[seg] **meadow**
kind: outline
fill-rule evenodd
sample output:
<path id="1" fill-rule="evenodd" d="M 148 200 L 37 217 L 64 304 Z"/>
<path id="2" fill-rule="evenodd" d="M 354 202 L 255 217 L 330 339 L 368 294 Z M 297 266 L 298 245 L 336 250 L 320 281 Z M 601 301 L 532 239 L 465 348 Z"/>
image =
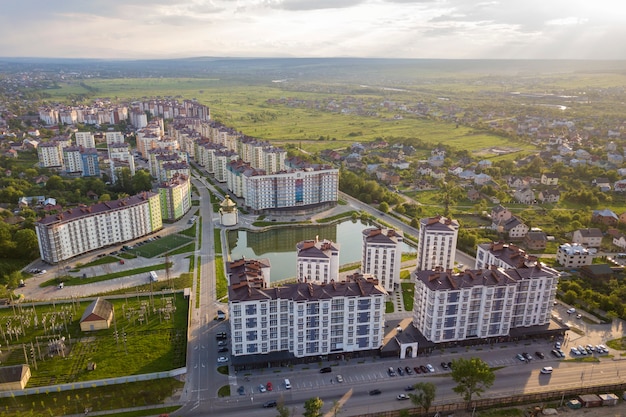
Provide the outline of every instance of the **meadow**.
<path id="1" fill-rule="evenodd" d="M 137 294 L 108 300 L 114 307 L 114 319 L 109 329 L 83 333 L 80 329 L 81 316 L 91 301 L 72 300 L 66 303 L 56 302 L 48 304 L 19 304 L 0 310 L 0 335 L 2 339 L 2 352 L 0 358 L 4 366 L 23 364 L 25 359 L 25 352 L 29 352 L 28 359 L 32 374 L 28 387 L 34 387 L 155 372 L 174 369 L 185 365 L 186 355 L 186 336 L 188 303 L 182 294 L 156 293 L 151 296 Z M 98 365 L 92 370 L 88 369 L 89 362 Z M 63 338 L 63 343 L 57 342 Z"/>

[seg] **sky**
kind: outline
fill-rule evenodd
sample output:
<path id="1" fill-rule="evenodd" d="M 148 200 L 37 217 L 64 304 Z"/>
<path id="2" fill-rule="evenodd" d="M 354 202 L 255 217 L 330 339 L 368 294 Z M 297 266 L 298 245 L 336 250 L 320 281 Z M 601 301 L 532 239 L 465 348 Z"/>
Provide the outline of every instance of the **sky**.
<path id="1" fill-rule="evenodd" d="M 360 57 L 462 59 L 626 59 L 626 8 L 621 0 L 502 0 L 498 1 L 446 0 L 61 0 L 4 0 L 0 9 L 0 56 L 9 57 L 95 58 L 114 59 L 176 58 L 205 56 L 222 57 Z"/>

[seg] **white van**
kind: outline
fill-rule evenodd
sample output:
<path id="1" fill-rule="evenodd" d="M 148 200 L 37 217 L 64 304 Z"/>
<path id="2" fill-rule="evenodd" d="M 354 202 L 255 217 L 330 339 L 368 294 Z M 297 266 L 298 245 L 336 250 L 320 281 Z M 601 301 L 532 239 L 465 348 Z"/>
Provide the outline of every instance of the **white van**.
<path id="1" fill-rule="evenodd" d="M 289 379 L 284 379 L 285 390 L 286 389 L 291 389 L 291 385 Z"/>
<path id="2" fill-rule="evenodd" d="M 545 366 L 547 367 L 543 367 L 540 372 L 543 374 L 551 374 L 553 372 L 553 368 L 549 366 Z"/>

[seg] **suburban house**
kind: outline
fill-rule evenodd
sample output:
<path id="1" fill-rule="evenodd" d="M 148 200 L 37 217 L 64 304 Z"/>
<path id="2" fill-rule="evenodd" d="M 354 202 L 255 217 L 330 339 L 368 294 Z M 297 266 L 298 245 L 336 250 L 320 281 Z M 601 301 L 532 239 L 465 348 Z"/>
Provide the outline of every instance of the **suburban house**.
<path id="1" fill-rule="evenodd" d="M 506 208 L 499 204 L 494 207 L 493 207 L 491 211 L 491 216 L 492 222 L 495 226 L 496 225 L 501 221 L 505 220 L 504 221 L 508 220 L 512 217 L 512 213 Z"/>
<path id="2" fill-rule="evenodd" d="M 547 235 L 542 231 L 531 231 L 527 233 L 525 239 L 524 237 L 524 242 L 527 248 L 531 250 L 545 250 L 547 242 Z"/>
<path id="3" fill-rule="evenodd" d="M 558 185 L 558 175 L 554 173 L 542 173 L 540 183 L 544 185 L 554 186 Z"/>
<path id="4" fill-rule="evenodd" d="M 18 365 L 0 367 L 0 391 L 16 391 L 23 390 L 26 386 L 31 376 L 30 366 L 26 364 Z"/>
<path id="5" fill-rule="evenodd" d="M 590 247 L 599 248 L 601 245 L 603 235 L 602 231 L 598 228 L 587 228 L 583 229 L 579 229 L 573 232 L 572 237 L 572 242 L 583 246 Z"/>
<path id="6" fill-rule="evenodd" d="M 593 257 L 585 247 L 581 246 L 582 245 L 565 243 L 567 244 L 560 245 L 557 251 L 556 260 L 559 264 L 565 267 L 579 267 L 585 265 L 592 265 Z"/>
<path id="7" fill-rule="evenodd" d="M 514 194 L 514 196 L 515 200 L 522 204 L 533 204 L 535 201 L 535 196 L 533 190 L 529 188 L 521 188 L 523 189 L 516 190 Z"/>
<path id="8" fill-rule="evenodd" d="M 581 276 L 588 278 L 592 280 L 601 280 L 607 282 L 613 277 L 613 271 L 608 264 L 592 264 L 590 265 L 586 265 L 580 268 Z"/>
<path id="9" fill-rule="evenodd" d="M 626 236 L 622 234 L 621 234 L 618 236 L 614 237 L 612 243 L 616 246 L 623 249 L 626 249 Z"/>
<path id="10" fill-rule="evenodd" d="M 106 300 L 99 297 L 87 307 L 80 320 L 80 325 L 81 331 L 92 331 L 105 329 L 109 329 L 114 313 L 112 304 Z"/>
<path id="11" fill-rule="evenodd" d="M 495 229 L 497 232 L 506 234 L 511 241 L 524 239 L 530 228 L 522 222 L 519 218 L 514 216 L 509 219 L 498 223 Z"/>
<path id="12" fill-rule="evenodd" d="M 560 197 L 560 192 L 556 189 L 547 189 L 539 192 L 537 199 L 542 203 L 555 203 L 559 201 Z"/>
<path id="13" fill-rule="evenodd" d="M 606 178 L 602 177 L 604 178 L 597 178 L 592 181 L 592 185 L 595 187 L 599 188 L 601 191 L 606 192 L 611 191 L 611 186 L 610 181 Z"/>
<path id="14" fill-rule="evenodd" d="M 608 209 L 602 210 L 594 210 L 592 213 L 592 221 L 604 224 L 605 225 L 613 226 L 617 224 L 619 220 L 618 216 L 612 211 Z"/>

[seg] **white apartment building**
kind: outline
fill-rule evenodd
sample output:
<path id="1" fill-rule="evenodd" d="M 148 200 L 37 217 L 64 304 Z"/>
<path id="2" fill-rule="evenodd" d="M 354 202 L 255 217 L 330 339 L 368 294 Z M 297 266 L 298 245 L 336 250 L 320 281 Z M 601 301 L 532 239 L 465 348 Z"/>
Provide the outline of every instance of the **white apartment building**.
<path id="1" fill-rule="evenodd" d="M 86 148 L 95 148 L 95 138 L 92 132 L 76 132 L 74 133 L 75 137 L 76 146 Z"/>
<path id="2" fill-rule="evenodd" d="M 361 268 L 362 273 L 366 274 L 370 274 L 376 278 L 384 289 L 388 292 L 392 292 L 396 286 L 400 284 L 400 274 L 402 254 L 403 232 L 391 229 L 368 228 L 362 231 L 362 239 L 363 237 Z"/>
<path id="3" fill-rule="evenodd" d="M 449 271 L 415 271 L 416 283 L 414 296 L 413 325 L 428 341 L 439 343 L 509 336 L 511 331 L 516 328 L 546 325 L 550 322 L 551 310 L 556 295 L 559 272 L 538 263 L 531 268 L 503 269 L 495 268 L 480 270 L 468 270 L 459 274 L 453 274 Z"/>
<path id="4" fill-rule="evenodd" d="M 67 147 L 62 149 L 63 161 L 63 169 L 67 175 L 71 175 L 75 174 L 82 175 L 84 169 L 83 166 L 83 160 L 81 154 L 81 148 L 77 146 Z"/>
<path id="5" fill-rule="evenodd" d="M 45 168 L 61 168 L 63 165 L 63 158 L 62 149 L 59 143 L 52 141 L 40 143 L 37 149 L 39 164 L 40 167 Z"/>
<path id="6" fill-rule="evenodd" d="M 125 141 L 124 135 L 120 132 L 116 131 L 111 131 L 113 132 L 105 132 L 106 145 L 107 144 L 108 145 L 120 143 L 124 143 Z"/>
<path id="7" fill-rule="evenodd" d="M 291 170 L 273 174 L 263 175 L 264 171 L 250 170 L 244 172 L 242 195 L 248 208 L 254 211 L 260 211 L 271 209 L 309 206 L 324 203 L 335 203 L 338 199 L 338 190 L 339 174 L 338 169 L 325 166 L 313 166 L 303 169 Z"/>
<path id="8" fill-rule="evenodd" d="M 493 266 L 506 269 L 513 268 L 519 268 L 533 264 L 537 261 L 537 257 L 532 255 L 528 255 L 525 251 L 518 246 L 510 243 L 497 242 L 485 243 L 477 245 L 477 251 L 474 269 L 486 269 Z"/>
<path id="9" fill-rule="evenodd" d="M 69 209 L 57 214 L 44 217 L 35 224 L 38 239 L 41 258 L 48 263 L 54 264 L 84 253 L 107 246 L 124 242 L 144 236 L 162 228 L 161 208 L 158 193 L 144 192 L 134 196 L 119 200 L 99 203 L 91 206 L 86 206 Z"/>
<path id="10" fill-rule="evenodd" d="M 456 247 L 458 235 L 459 225 L 458 221 L 441 216 L 420 219 L 419 236 L 417 258 L 417 270 L 432 270 L 438 267 L 445 269 L 451 269 L 454 267 Z"/>
<path id="11" fill-rule="evenodd" d="M 318 239 L 299 242 L 296 246 L 297 251 L 296 268 L 296 279 L 300 282 L 328 283 L 339 280 L 339 244 L 326 240 L 319 241 Z"/>
<path id="12" fill-rule="evenodd" d="M 578 244 L 571 244 L 567 243 L 559 246 L 556 255 L 556 260 L 562 267 L 577 267 L 585 265 L 591 265 L 593 261 L 593 256 L 586 247 Z"/>
<path id="13" fill-rule="evenodd" d="M 282 353 L 282 359 L 297 358 L 379 349 L 382 344 L 384 333 L 384 319 L 386 291 L 373 279 L 357 278 L 353 281 L 327 284 L 300 283 L 268 288 L 258 288 L 245 283 L 229 286 L 229 310 L 233 363 L 247 361 L 267 362 L 266 355 Z"/>

